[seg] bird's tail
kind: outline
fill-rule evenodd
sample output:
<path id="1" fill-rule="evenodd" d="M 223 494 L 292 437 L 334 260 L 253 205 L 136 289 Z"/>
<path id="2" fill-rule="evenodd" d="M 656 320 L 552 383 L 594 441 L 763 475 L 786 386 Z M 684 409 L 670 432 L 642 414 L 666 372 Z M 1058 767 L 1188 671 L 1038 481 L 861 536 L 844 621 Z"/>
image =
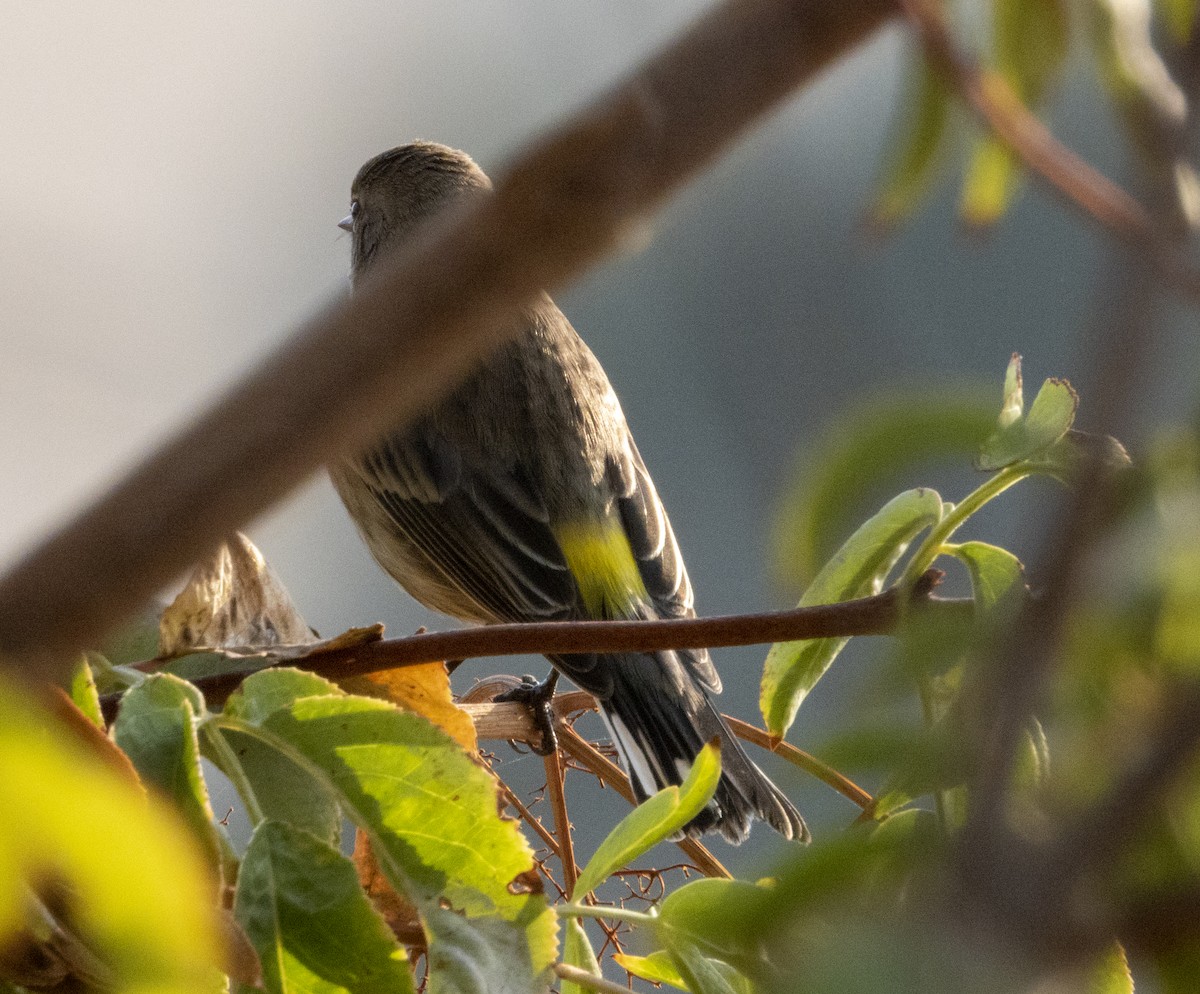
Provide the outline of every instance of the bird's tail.
<path id="1" fill-rule="evenodd" d="M 602 712 L 631 781 L 639 802 L 666 786 L 680 784 L 703 745 L 717 737 L 721 742 L 722 775 L 710 804 L 684 828 L 685 834 L 695 837 L 716 830 L 734 845 L 744 841 L 755 818 L 763 820 L 786 838 L 809 841 L 810 835 L 803 818 L 787 798 L 748 757 L 706 694 L 698 688 L 684 696 L 664 686 L 662 680 L 638 680 L 637 675 L 646 673 L 645 657 L 629 656 L 605 668 L 613 677 L 612 694 L 602 702 Z"/>

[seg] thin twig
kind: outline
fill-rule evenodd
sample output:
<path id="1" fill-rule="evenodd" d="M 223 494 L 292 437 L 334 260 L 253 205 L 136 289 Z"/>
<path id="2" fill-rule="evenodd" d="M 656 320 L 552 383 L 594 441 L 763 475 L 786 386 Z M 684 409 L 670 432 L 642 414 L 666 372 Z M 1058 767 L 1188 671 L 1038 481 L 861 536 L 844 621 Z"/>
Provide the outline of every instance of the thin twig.
<path id="1" fill-rule="evenodd" d="M 604 756 L 570 727 L 561 727 L 558 731 L 560 747 L 603 782 L 611 786 L 631 804 L 638 803 L 629 781 L 619 767 Z M 703 844 L 691 838 L 685 838 L 674 843 L 685 853 L 700 872 L 709 877 L 731 878 L 731 874 Z"/>
<path id="2" fill-rule="evenodd" d="M 806 752 L 782 740 L 776 739 L 763 730 L 734 717 L 723 715 L 724 720 L 738 737 L 751 742 L 780 756 L 820 780 L 868 813 L 874 808 L 876 799 L 832 767 Z"/>
<path id="3" fill-rule="evenodd" d="M 572 827 L 565 799 L 564 782 L 564 771 L 559 752 L 555 750 L 544 757 L 547 789 L 554 821 L 554 833 L 557 838 L 565 889 L 569 895 L 573 895 L 578 876 L 578 868 L 575 862 L 572 835 Z"/>
<path id="4" fill-rule="evenodd" d="M 879 28 L 896 12 L 891 0 L 726 0 L 640 66 L 624 82 L 542 138 L 497 177 L 493 194 L 426 225 L 406 249 L 380 261 L 370 279 L 312 319 L 275 354 L 90 508 L 0 577 L 0 667 L 62 683 L 80 650 L 99 644 L 106 634 L 238 526 L 264 512 L 328 462 L 355 452 L 385 432 L 410 424 L 465 377 L 519 325 L 510 319 L 542 293 L 560 289 L 640 231 L 674 191 L 708 165 L 757 119 Z"/>

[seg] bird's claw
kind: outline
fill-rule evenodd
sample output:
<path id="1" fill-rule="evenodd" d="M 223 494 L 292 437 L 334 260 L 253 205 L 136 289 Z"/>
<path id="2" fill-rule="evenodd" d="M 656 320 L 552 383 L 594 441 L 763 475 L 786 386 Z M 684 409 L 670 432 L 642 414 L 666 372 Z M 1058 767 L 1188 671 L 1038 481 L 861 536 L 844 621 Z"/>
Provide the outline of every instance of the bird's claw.
<path id="1" fill-rule="evenodd" d="M 530 711 L 535 725 L 540 733 L 540 743 L 530 743 L 531 750 L 539 755 L 546 756 L 554 754 L 557 750 L 558 744 L 555 726 L 556 718 L 552 705 L 558 674 L 555 670 L 546 680 L 540 681 L 528 674 L 523 676 L 520 685 L 498 695 L 493 700 L 498 703 L 513 702 L 524 704 Z"/>

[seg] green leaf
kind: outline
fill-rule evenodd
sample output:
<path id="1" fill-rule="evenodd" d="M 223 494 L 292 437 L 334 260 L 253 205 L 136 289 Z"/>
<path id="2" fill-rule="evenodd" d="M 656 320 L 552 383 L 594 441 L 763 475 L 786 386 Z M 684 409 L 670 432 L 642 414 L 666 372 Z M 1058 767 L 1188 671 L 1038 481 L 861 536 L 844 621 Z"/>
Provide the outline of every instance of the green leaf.
<path id="1" fill-rule="evenodd" d="M 1070 39 L 1069 20 L 1064 0 L 992 0 L 994 42 L 997 68 L 1020 99 L 1030 107 L 1036 106 L 1059 76 L 1068 54 Z"/>
<path id="2" fill-rule="evenodd" d="M 1049 379 L 1044 382 L 1027 415 L 999 428 L 985 442 L 976 461 L 977 468 L 987 471 L 995 471 L 1023 460 L 1032 460 L 1042 456 L 1067 433 L 1073 423 L 1078 405 L 1078 396 L 1067 381 L 1059 379 Z"/>
<path id="3" fill-rule="evenodd" d="M 6 943 L 24 924 L 28 896 L 56 881 L 65 905 L 59 912 L 111 975 L 107 989 L 181 994 L 210 989 L 221 950 L 215 906 L 217 887 L 192 837 L 174 811 L 95 756 L 19 688 L 0 677 L 0 812 L 0 944 Z"/>
<path id="4" fill-rule="evenodd" d="M 309 834 L 279 822 L 266 821 L 258 825 L 240 868 L 234 913 L 260 958 L 265 989 L 272 994 L 400 994 L 414 990 L 406 955 L 360 888 L 354 866 L 336 850 Z"/>
<path id="5" fill-rule="evenodd" d="M 221 726 L 255 738 L 304 768 L 338 796 L 343 809 L 368 835 L 380 866 L 391 885 L 419 906 L 428 928 L 433 913 L 446 904 L 471 918 L 462 927 L 474 941 L 505 942 L 504 961 L 509 974 L 522 976 L 529 990 L 552 965 L 556 950 L 557 922 L 541 894 L 527 893 L 520 882 L 533 868 L 533 855 L 515 822 L 500 818 L 495 782 L 448 735 L 421 717 L 376 699 L 334 694 L 289 699 L 304 682 L 304 674 L 271 670 L 248 677 L 235 708 L 220 719 Z"/>
<path id="6" fill-rule="evenodd" d="M 1024 406 L 1022 364 L 1021 356 L 1014 352 L 1010 358 L 1006 371 L 1003 390 L 1002 408 L 996 422 L 1000 428 L 1006 428 L 1024 416 Z"/>
<path id="7" fill-rule="evenodd" d="M 911 482 L 913 471 L 939 460 L 953 460 L 956 464 L 978 453 L 980 445 L 995 427 L 995 410 L 990 388 L 932 385 L 890 394 L 839 412 L 825 436 L 805 442 L 804 453 L 792 473 L 775 522 L 772 544 L 775 574 L 799 593 L 855 525 L 890 495 Z"/>
<path id="8" fill-rule="evenodd" d="M 530 948 L 521 934 L 500 918 L 468 918 L 445 909 L 433 907 L 424 910 L 422 916 L 431 941 L 428 951 L 429 975 L 426 994 L 541 994 L 549 989 L 550 974 L 546 970 L 533 977 L 529 969 Z"/>
<path id="9" fill-rule="evenodd" d="M 800 606 L 840 602 L 878 593 L 889 573 L 915 536 L 941 519 L 943 505 L 940 496 L 933 490 L 921 488 L 907 491 L 894 498 L 854 533 L 818 574 L 799 601 Z M 777 643 L 770 648 L 765 664 L 760 691 L 760 706 L 769 732 L 782 737 L 790 727 L 802 702 L 847 642 L 849 638 L 829 638 Z"/>
<path id="10" fill-rule="evenodd" d="M 104 731 L 105 726 L 94 675 L 86 655 L 82 655 L 76 665 L 69 689 L 69 696 L 73 702 L 93 724 Z"/>
<path id="11" fill-rule="evenodd" d="M 346 696 L 334 683 L 312 673 L 291 667 L 279 667 L 249 676 L 228 699 L 223 712 L 226 716 L 241 719 L 257 726 L 277 712 L 288 707 L 301 698 L 319 696 Z"/>
<path id="12" fill-rule="evenodd" d="M 1129 967 L 1124 949 L 1119 942 L 1114 942 L 1092 967 L 1087 978 L 1086 994 L 1134 994 L 1134 981 Z"/>
<path id="13" fill-rule="evenodd" d="M 1019 175 L 1018 161 L 1007 145 L 989 133 L 976 142 L 965 175 L 959 208 L 963 221 L 970 226 L 980 228 L 991 226 L 1002 217 L 1016 192 Z"/>
<path id="14" fill-rule="evenodd" d="M 1154 0 L 1154 7 L 1158 16 L 1166 26 L 1173 41 L 1181 46 L 1187 43 L 1197 18 L 1197 0 Z"/>
<path id="15" fill-rule="evenodd" d="M 687 990 L 695 994 L 738 994 L 738 992 L 714 962 L 709 959 L 693 946 L 681 939 L 672 935 L 668 929 L 659 929 L 660 936 L 676 968 L 685 981 Z"/>
<path id="16" fill-rule="evenodd" d="M 177 805 L 211 859 L 217 859 L 218 847 L 212 810 L 200 763 L 200 752 L 196 726 L 197 715 L 204 712 L 203 698 L 194 686 L 174 676 L 155 673 L 124 694 L 113 730 L 114 741 L 127 754 L 144 781 L 160 790 Z"/>
<path id="17" fill-rule="evenodd" d="M 968 567 L 977 611 L 986 614 L 998 605 L 1024 590 L 1024 569 L 1018 558 L 1003 548 L 979 541 L 969 541 L 955 546 L 952 551 Z"/>
<path id="18" fill-rule="evenodd" d="M 1132 462 L 1124 446 L 1116 439 L 1110 436 L 1095 435 L 1071 429 L 1035 460 L 1030 461 L 1030 467 L 1041 474 L 1051 476 L 1066 485 L 1073 485 L 1082 470 L 1090 464 L 1097 465 L 1102 472 L 1114 472 L 1130 469 Z"/>
<path id="19" fill-rule="evenodd" d="M 681 786 L 668 786 L 637 807 L 612 830 L 582 871 L 573 890 L 573 895 L 583 895 L 594 889 L 614 871 L 625 866 L 660 842 L 677 833 L 703 809 L 712 797 L 720 778 L 720 750 L 711 742 L 700 751 Z"/>
<path id="20" fill-rule="evenodd" d="M 889 154 L 879 192 L 871 211 L 873 222 L 880 227 L 890 228 L 910 215 L 931 184 L 944 142 L 951 103 L 950 90 L 941 74 L 932 67 L 927 59 L 919 55 L 910 60 L 908 91 L 898 116 L 902 119 L 887 146 Z"/>
<path id="21" fill-rule="evenodd" d="M 565 936 L 563 947 L 563 961 L 598 977 L 603 976 L 600 966 L 581 922 L 577 918 L 571 917 L 564 920 Z M 560 994 L 591 994 L 590 990 L 573 981 L 563 979 L 560 983 Z"/>
<path id="22" fill-rule="evenodd" d="M 754 980 L 767 990 L 778 989 L 782 980 L 769 958 L 765 947 L 755 935 L 742 932 L 743 924 L 748 919 L 761 917 L 763 908 L 772 901 L 771 889 L 744 881 L 721 879 L 698 879 L 674 890 L 660 903 L 660 923 L 688 945 L 731 966 L 735 970 Z"/>
<path id="23" fill-rule="evenodd" d="M 667 984 L 681 990 L 687 991 L 686 981 L 682 977 L 669 953 L 664 950 L 658 950 L 646 956 L 639 956 L 621 953 L 615 954 L 613 960 L 630 974 L 654 984 Z"/>

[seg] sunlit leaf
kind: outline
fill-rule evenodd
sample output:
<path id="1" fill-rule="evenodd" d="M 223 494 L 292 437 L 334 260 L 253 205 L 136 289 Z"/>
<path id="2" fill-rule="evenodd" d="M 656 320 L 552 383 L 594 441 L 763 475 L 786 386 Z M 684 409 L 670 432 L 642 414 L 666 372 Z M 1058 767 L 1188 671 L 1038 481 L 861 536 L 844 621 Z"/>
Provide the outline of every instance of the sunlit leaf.
<path id="1" fill-rule="evenodd" d="M 684 979 L 688 990 L 695 994 L 740 994 L 714 962 L 689 943 L 681 939 L 673 937 L 668 929 L 661 929 L 660 934 L 670 956 L 679 973 Z"/>
<path id="2" fill-rule="evenodd" d="M 1119 942 L 1114 942 L 1097 961 L 1088 972 L 1086 994 L 1134 994 L 1134 982 L 1124 949 Z"/>
<path id="3" fill-rule="evenodd" d="M 408 666 L 339 681 L 342 688 L 351 693 L 380 697 L 426 718 L 448 733 L 467 751 L 474 751 L 477 745 L 474 725 L 469 715 L 454 702 L 445 663 L 435 662 L 416 666 Z"/>
<path id="4" fill-rule="evenodd" d="M 623 969 L 639 978 L 655 984 L 667 984 L 681 990 L 687 991 L 686 983 L 675 966 L 673 959 L 665 950 L 660 950 L 645 956 L 640 956 L 622 953 L 615 954 L 613 959 Z"/>
<path id="5" fill-rule="evenodd" d="M 282 823 L 265 821 L 256 828 L 240 869 L 234 912 L 258 953 L 262 966 L 264 988 L 271 994 L 400 994 L 414 989 L 406 955 L 360 889 L 353 866 L 345 857 L 319 839 Z"/>
<path id="6" fill-rule="evenodd" d="M 1024 573 L 1022 565 L 1017 557 L 1007 550 L 984 542 L 970 541 L 957 545 L 952 553 L 967 566 L 977 609 L 985 614 L 1009 598 L 1020 593 L 1024 588 Z"/>
<path id="7" fill-rule="evenodd" d="M 1197 18 L 1198 0 L 1153 0 L 1153 5 L 1159 17 L 1166 26 L 1174 42 L 1179 45 L 1187 44 Z"/>
<path id="8" fill-rule="evenodd" d="M 941 519 L 943 506 L 940 496 L 933 490 L 922 488 L 904 492 L 893 499 L 855 532 L 818 574 L 799 601 L 800 606 L 839 602 L 878 593 L 887 576 L 915 536 Z M 765 664 L 760 691 L 760 706 L 768 729 L 773 735 L 783 736 L 791 725 L 802 702 L 847 642 L 847 637 L 777 643 L 770 648 Z"/>
<path id="9" fill-rule="evenodd" d="M 979 139 L 974 147 L 964 179 L 959 208 L 963 221 L 973 227 L 986 227 L 995 223 L 1005 212 L 1016 190 L 1019 176 L 1018 161 L 1014 154 L 1004 142 L 989 134 Z"/>
<path id="10" fill-rule="evenodd" d="M 266 670 L 246 679 L 237 705 L 221 719 L 221 725 L 261 740 L 313 774 L 338 796 L 343 809 L 365 830 L 389 882 L 418 906 L 424 919 L 444 902 L 469 916 L 468 935 L 507 942 L 508 970 L 532 985 L 552 964 L 556 949 L 556 921 L 540 893 L 530 893 L 524 883 L 533 867 L 533 855 L 515 823 L 499 817 L 495 782 L 452 739 L 425 719 L 378 700 L 335 693 L 291 699 L 306 677 L 302 674 Z M 313 690 L 325 682 L 309 676 Z"/>
<path id="11" fill-rule="evenodd" d="M 1064 436 L 1073 423 L 1078 405 L 1078 396 L 1068 382 L 1060 379 L 1049 379 L 1044 382 L 1027 415 L 999 428 L 983 444 L 976 462 L 980 470 L 995 471 L 1023 460 L 1030 460 L 1042 455 Z"/>
<path id="12" fill-rule="evenodd" d="M 621 868 L 677 832 L 702 811 L 713 795 L 720 778 L 719 748 L 709 743 L 698 754 L 681 786 L 668 786 L 630 812 L 609 834 L 581 872 L 573 893 L 582 896 L 595 888 L 614 871 Z"/>

